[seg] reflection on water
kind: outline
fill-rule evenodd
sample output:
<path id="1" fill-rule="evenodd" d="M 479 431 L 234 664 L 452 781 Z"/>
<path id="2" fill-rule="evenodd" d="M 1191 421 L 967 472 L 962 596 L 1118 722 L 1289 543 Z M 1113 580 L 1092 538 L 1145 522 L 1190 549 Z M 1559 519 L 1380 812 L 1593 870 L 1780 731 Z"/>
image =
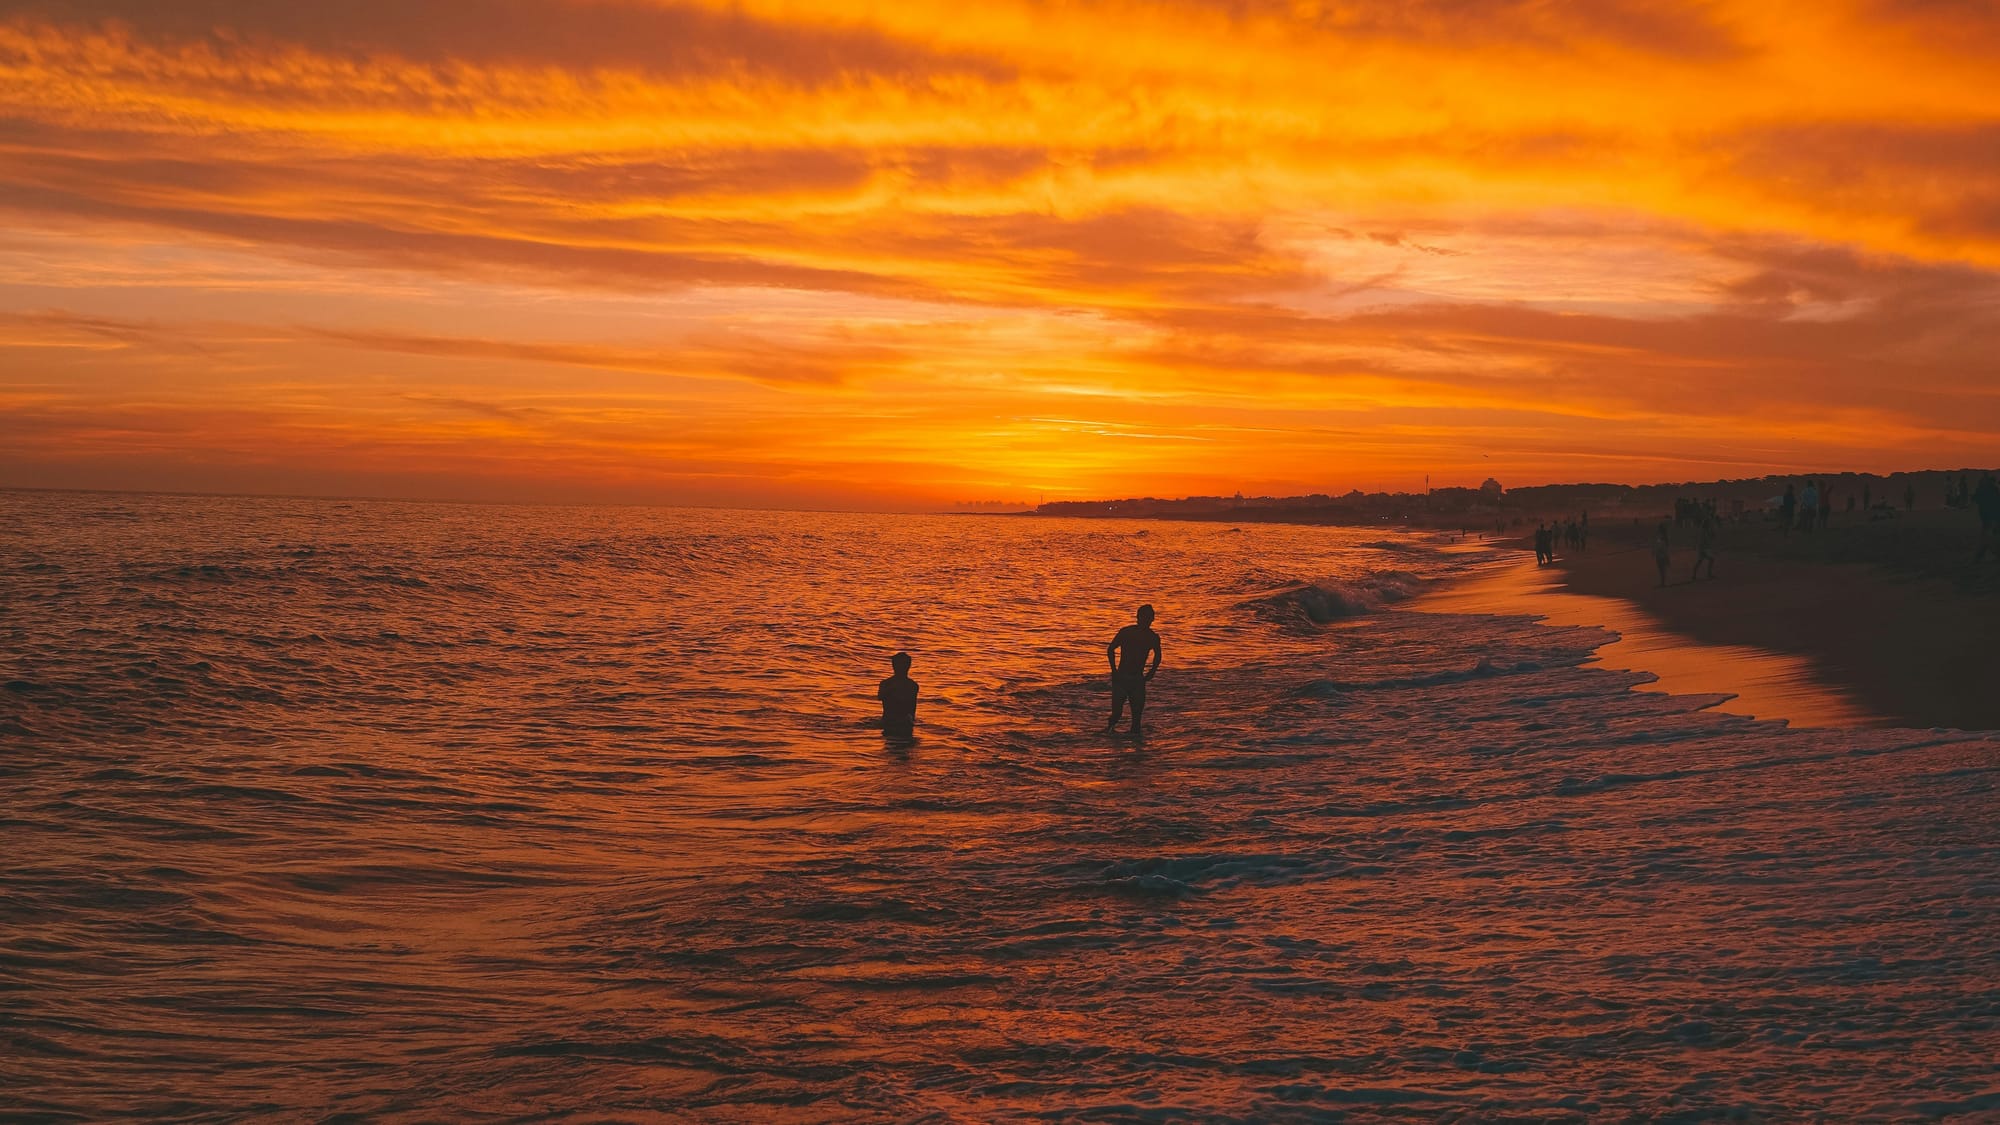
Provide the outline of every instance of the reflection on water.
<path id="1" fill-rule="evenodd" d="M 1714 705 L 1718 710 L 1814 727 L 1887 726 L 1887 722 L 1823 679 L 1807 658 L 1747 646 L 1698 643 L 1671 631 L 1630 601 L 1564 590 L 1560 573 L 1508 558 L 1480 566 L 1477 576 L 1427 595 L 1420 607 L 1436 612 L 1533 615 L 1552 625 L 1602 627 L 1619 636 L 1596 651 L 1595 662 L 1607 668 L 1653 674 L 1655 683 L 1638 688 L 1687 696 L 1722 696 Z"/>
<path id="2" fill-rule="evenodd" d="M 2000 744 L 1975 734 L 1791 728 L 1701 708 L 1708 700 L 1627 690 L 1644 678 L 1587 663 L 1606 633 L 1401 604 L 1454 562 L 1416 538 L 1322 529 L 0 493 L 0 770 L 8 861 L 0 875 L 0 1098 L 27 1116 L 703 1119 L 1502 1119 L 1911 1116 L 1993 1111 L 1993 969 L 2000 960 L 2000 830 L 1991 814 Z M 1149 696 L 1147 743 L 1107 736 L 1103 645 L 1143 599 L 1157 605 L 1166 660 Z M 922 687 L 914 745 L 884 745 L 875 688 L 899 648 Z"/>

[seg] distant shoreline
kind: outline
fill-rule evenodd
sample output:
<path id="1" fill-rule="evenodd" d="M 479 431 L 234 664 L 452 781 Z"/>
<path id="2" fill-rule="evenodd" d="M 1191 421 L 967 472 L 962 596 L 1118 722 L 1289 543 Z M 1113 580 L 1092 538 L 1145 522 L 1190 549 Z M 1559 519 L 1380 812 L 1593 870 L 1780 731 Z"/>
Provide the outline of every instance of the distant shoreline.
<path id="1" fill-rule="evenodd" d="M 1564 591 L 1629 602 L 1674 633 L 1698 642 L 1794 655 L 1808 660 L 1818 676 L 1894 726 L 2000 731 L 2000 563 L 1970 568 L 1975 526 L 1964 512 L 1938 510 L 1867 522 L 1835 516 L 1831 527 L 1807 534 L 1759 523 L 1727 525 L 1719 538 L 1716 580 L 1690 581 L 1694 553 L 1684 531 L 1675 538 L 1668 586 L 1660 589 L 1648 542 L 1658 520 L 1595 527 L 1588 551 L 1561 553 L 1549 573 Z"/>

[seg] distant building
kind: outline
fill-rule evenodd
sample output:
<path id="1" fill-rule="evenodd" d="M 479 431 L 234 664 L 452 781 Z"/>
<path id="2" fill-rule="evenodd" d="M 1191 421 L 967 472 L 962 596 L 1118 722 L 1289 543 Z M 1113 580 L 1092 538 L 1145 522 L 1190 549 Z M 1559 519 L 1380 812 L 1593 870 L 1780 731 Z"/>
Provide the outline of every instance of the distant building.
<path id="1" fill-rule="evenodd" d="M 1504 490 L 1499 482 L 1495 478 L 1489 477 L 1481 484 L 1479 490 L 1484 500 L 1496 502 L 1500 499 Z"/>

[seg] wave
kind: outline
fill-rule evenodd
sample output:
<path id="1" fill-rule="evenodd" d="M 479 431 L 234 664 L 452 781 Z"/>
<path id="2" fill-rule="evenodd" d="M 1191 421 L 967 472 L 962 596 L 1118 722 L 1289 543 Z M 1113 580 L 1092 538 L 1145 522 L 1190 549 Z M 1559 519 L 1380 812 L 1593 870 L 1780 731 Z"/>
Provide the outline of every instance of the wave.
<path id="1" fill-rule="evenodd" d="M 1314 628 L 1369 613 L 1406 600 L 1422 590 L 1425 580 L 1409 571 L 1391 570 L 1348 581 L 1326 580 L 1295 585 L 1251 600 L 1242 604 L 1263 616 L 1290 625 Z"/>

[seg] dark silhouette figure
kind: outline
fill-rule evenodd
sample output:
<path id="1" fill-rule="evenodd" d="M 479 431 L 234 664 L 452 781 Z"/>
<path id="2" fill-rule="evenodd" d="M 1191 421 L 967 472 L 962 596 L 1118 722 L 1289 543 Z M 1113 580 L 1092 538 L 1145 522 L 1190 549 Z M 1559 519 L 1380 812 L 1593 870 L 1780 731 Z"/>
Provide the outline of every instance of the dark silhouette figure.
<path id="1" fill-rule="evenodd" d="M 885 738 L 909 739 L 914 737 L 915 712 L 919 686 L 908 674 L 913 658 L 906 652 L 898 652 L 891 659 L 893 675 L 882 680 L 878 688 L 878 697 L 882 706 L 882 727 Z"/>
<path id="2" fill-rule="evenodd" d="M 1136 623 L 1122 628 L 1107 646 L 1107 658 L 1110 662 L 1112 690 L 1112 711 L 1106 730 L 1114 730 L 1120 721 L 1128 700 L 1132 711 L 1132 732 L 1139 735 L 1146 698 L 1146 685 L 1153 677 L 1162 659 L 1160 636 L 1150 627 L 1156 613 L 1150 605 L 1140 605 L 1136 613 Z M 1146 665 L 1150 653 L 1151 665 Z"/>
<path id="3" fill-rule="evenodd" d="M 1820 493 L 1819 516 L 1819 527 L 1825 530 L 1830 524 L 1830 517 L 1833 511 L 1832 490 L 1832 485 L 1830 481 L 1823 483 Z"/>
<path id="4" fill-rule="evenodd" d="M 1690 581 L 1700 580 L 1703 563 L 1707 562 L 1709 579 L 1714 579 L 1714 559 L 1713 552 L 1717 523 L 1713 518 L 1703 520 L 1699 525 L 1697 537 L 1697 554 Z"/>
<path id="5" fill-rule="evenodd" d="M 1979 545 L 1973 560 L 1975 566 L 1982 562 L 1990 549 L 2000 553 L 2000 484 L 1991 473 L 1986 473 L 1977 488 L 1972 494 L 1971 501 L 1977 509 L 1981 524 Z"/>
<path id="6" fill-rule="evenodd" d="M 1668 522 L 1663 519 L 1658 528 L 1653 548 L 1659 579 L 1658 586 L 1665 587 L 1668 583 L 1668 574 L 1671 561 L 1670 530 Z"/>
<path id="7" fill-rule="evenodd" d="M 1913 482 L 1906 486 L 1904 497 L 1906 510 L 1914 510 L 1916 498 L 1916 493 Z"/>
<path id="8" fill-rule="evenodd" d="M 1798 503 L 1798 498 L 1792 484 L 1788 482 L 1780 506 L 1780 518 L 1781 533 L 1788 538 L 1789 530 L 1793 524 Z"/>
<path id="9" fill-rule="evenodd" d="M 1808 480 L 1803 493 L 1799 516 L 1800 526 L 1803 531 L 1812 532 L 1819 505 L 1819 490 L 1816 482 Z"/>
<path id="10" fill-rule="evenodd" d="M 1873 506 L 1872 501 L 1872 485 L 1868 484 L 1864 484 L 1862 496 L 1862 507 L 1864 511 L 1871 510 Z"/>

